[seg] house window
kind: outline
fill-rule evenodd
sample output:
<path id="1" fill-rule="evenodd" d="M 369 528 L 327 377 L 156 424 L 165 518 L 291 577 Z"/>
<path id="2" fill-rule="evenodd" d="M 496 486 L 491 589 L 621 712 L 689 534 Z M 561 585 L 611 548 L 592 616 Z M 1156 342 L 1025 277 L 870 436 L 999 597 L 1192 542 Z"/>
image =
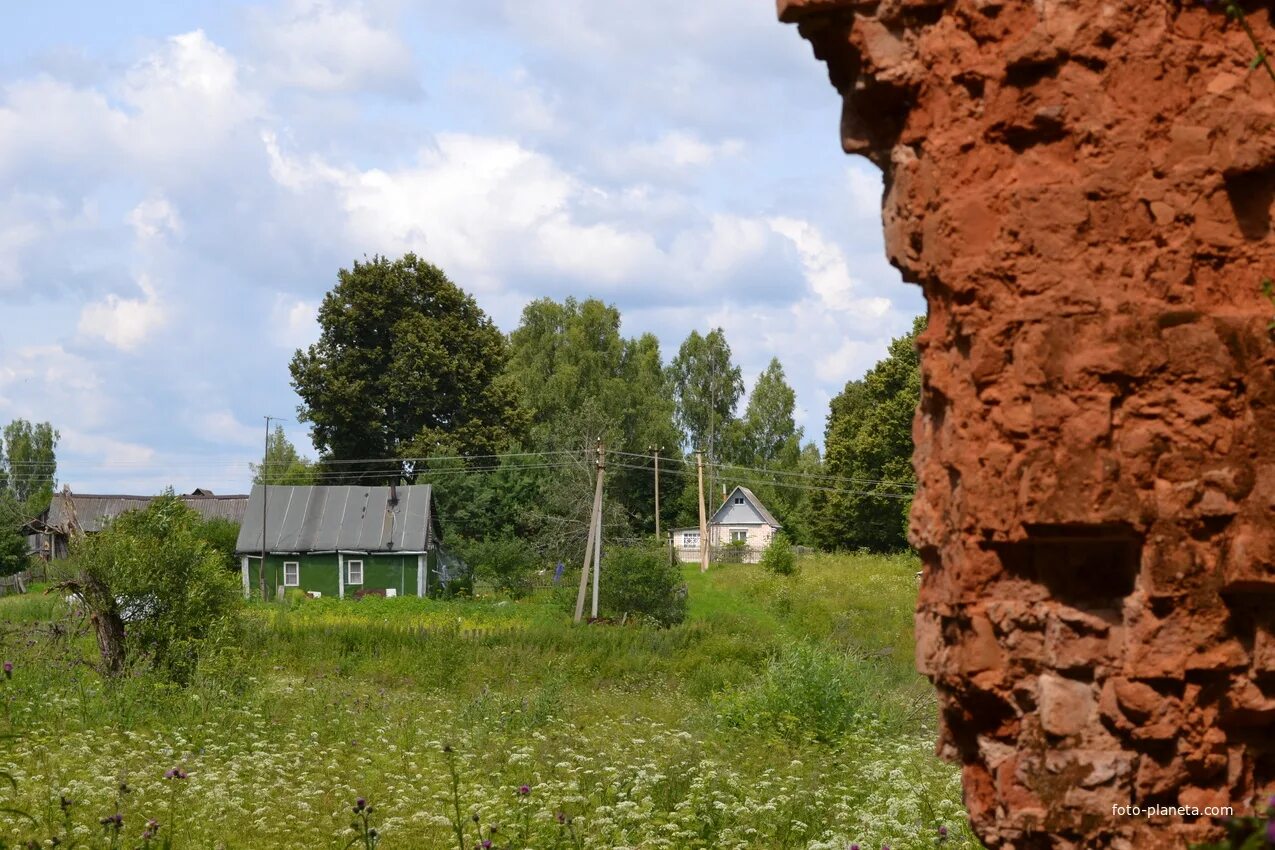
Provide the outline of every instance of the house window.
<path id="1" fill-rule="evenodd" d="M 346 583 L 350 585 L 359 585 L 363 584 L 363 561 L 359 560 L 352 560 L 347 562 L 347 576 Z"/>
<path id="2" fill-rule="evenodd" d="M 283 582 L 285 587 L 299 587 L 299 562 L 284 562 L 283 566 L 284 578 Z"/>
<path id="3" fill-rule="evenodd" d="M 730 534 L 731 543 L 741 542 L 746 543 L 748 539 L 748 530 L 731 529 Z"/>
<path id="4" fill-rule="evenodd" d="M 743 505 L 745 501 L 744 497 L 740 496 L 736 496 L 734 500 L 734 505 Z"/>
<path id="5" fill-rule="evenodd" d="M 684 532 L 682 546 L 686 548 L 697 547 L 700 545 L 700 536 L 699 532 Z"/>

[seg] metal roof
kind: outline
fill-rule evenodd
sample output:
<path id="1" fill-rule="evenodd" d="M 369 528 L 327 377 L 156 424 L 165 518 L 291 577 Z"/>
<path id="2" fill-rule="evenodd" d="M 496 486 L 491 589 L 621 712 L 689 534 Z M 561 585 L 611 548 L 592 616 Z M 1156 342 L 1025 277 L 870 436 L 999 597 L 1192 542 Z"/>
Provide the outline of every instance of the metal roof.
<path id="1" fill-rule="evenodd" d="M 387 486 L 254 486 L 249 498 L 236 547 L 238 553 L 249 554 L 262 551 L 262 499 L 266 502 L 266 550 L 273 552 L 425 552 L 432 540 L 430 525 L 436 523 L 432 502 L 432 487 L 426 484 L 397 486 L 397 504 L 390 504 L 391 488 Z"/>
<path id="2" fill-rule="evenodd" d="M 72 493 L 70 497 L 79 526 L 85 532 L 97 532 L 109 521 L 128 511 L 145 509 L 155 497 L 149 496 L 84 494 Z M 184 495 L 177 497 L 206 519 L 219 518 L 241 523 L 249 500 L 247 495 L 207 496 Z M 45 526 L 63 532 L 68 532 L 71 513 L 66 494 L 60 492 L 54 494 L 44 522 Z"/>

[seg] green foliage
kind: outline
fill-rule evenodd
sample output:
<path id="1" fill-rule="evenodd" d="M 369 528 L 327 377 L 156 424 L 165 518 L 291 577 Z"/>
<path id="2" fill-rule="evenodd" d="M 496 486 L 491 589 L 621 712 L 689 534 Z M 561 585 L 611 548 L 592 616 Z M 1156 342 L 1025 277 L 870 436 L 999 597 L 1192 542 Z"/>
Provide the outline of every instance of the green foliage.
<path id="1" fill-rule="evenodd" d="M 300 455 L 295 447 L 288 439 L 282 425 L 276 425 L 273 431 L 268 435 L 262 465 L 250 464 L 254 484 L 285 485 L 309 485 L 318 483 L 316 466 L 311 460 Z"/>
<path id="2" fill-rule="evenodd" d="M 56 477 L 56 447 L 61 435 L 48 422 L 35 424 L 17 418 L 4 427 L 0 443 L 0 504 L 0 521 L 8 522 L 15 518 L 25 519 L 38 515 L 48 507 L 51 501 Z"/>
<path id="3" fill-rule="evenodd" d="M 1275 845 L 1275 796 L 1271 796 L 1266 802 L 1265 815 L 1231 818 L 1226 825 L 1227 836 L 1223 841 L 1201 845 L 1192 845 L 1192 850 L 1265 850 Z"/>
<path id="4" fill-rule="evenodd" d="M 217 517 L 213 517 L 201 521 L 197 526 L 195 532 L 218 556 L 224 568 L 237 571 L 240 566 L 236 551 L 240 525 L 232 520 Z"/>
<path id="5" fill-rule="evenodd" d="M 824 466 L 826 474 L 843 478 L 836 486 L 857 491 L 853 493 L 816 492 L 812 497 L 814 539 L 821 547 L 831 549 L 868 549 L 872 551 L 896 551 L 906 548 L 906 517 L 915 480 L 912 468 L 912 421 L 920 396 L 920 372 L 915 340 L 926 324 L 922 316 L 915 321 L 911 334 L 892 340 L 887 357 L 875 365 L 862 380 L 849 381 L 843 392 L 832 401 L 826 432 Z"/>
<path id="6" fill-rule="evenodd" d="M 797 570 L 796 559 L 790 541 L 784 532 L 778 530 L 764 551 L 759 562 L 762 568 L 778 575 L 794 575 Z"/>
<path id="7" fill-rule="evenodd" d="M 704 336 L 693 330 L 682 344 L 667 371 L 676 401 L 677 420 L 684 431 L 688 448 L 703 448 L 713 460 L 725 458 L 728 437 L 736 405 L 743 392 L 742 370 L 732 364 L 730 347 L 722 329 L 718 327 Z"/>
<path id="8" fill-rule="evenodd" d="M 515 598 L 522 598 L 529 594 L 533 588 L 534 575 L 541 564 L 536 552 L 526 543 L 516 537 L 478 541 L 469 541 L 458 545 L 458 554 L 467 563 L 476 579 L 491 584 L 495 590 Z"/>
<path id="9" fill-rule="evenodd" d="M 803 641 L 782 648 L 769 660 L 763 673 L 758 679 L 726 692 L 718 702 L 719 717 L 729 726 L 760 734 L 771 734 L 795 742 L 807 740 L 831 744 L 852 730 L 875 719 L 882 680 L 871 664 L 857 655 L 838 652 L 810 642 Z"/>
<path id="10" fill-rule="evenodd" d="M 30 561 L 24 536 L 14 524 L 0 520 L 0 576 L 11 576 L 29 568 Z"/>
<path id="11" fill-rule="evenodd" d="M 933 690 L 915 672 L 910 654 L 917 560 L 911 556 L 818 556 L 805 559 L 800 576 L 785 579 L 748 564 L 684 575 L 691 588 L 686 622 L 665 628 L 601 625 L 580 629 L 550 600 L 316 599 L 289 608 L 259 601 L 246 606 L 248 674 L 236 688 L 202 662 L 191 685 L 179 689 L 144 671 L 106 684 L 80 661 L 92 638 L 51 638 L 50 625 L 67 617 L 60 595 L 0 597 L 0 657 L 15 662 L 14 676 L 0 691 L 0 709 L 31 725 L 2 755 L 21 785 L 5 802 L 31 812 L 56 831 L 59 793 L 75 800 L 62 846 L 92 844 L 104 814 L 123 813 L 122 846 L 137 847 L 147 818 L 155 817 L 176 847 L 340 847 L 348 840 L 352 797 L 366 796 L 386 834 L 382 847 L 457 847 L 453 824 L 462 824 L 467 847 L 473 847 L 474 813 L 500 847 L 729 847 L 843 850 L 848 846 L 932 847 L 938 824 L 949 826 L 948 848 L 978 848 L 964 824 L 958 768 L 934 757 Z M 858 722 L 829 744 L 797 731 L 785 742 L 772 725 L 745 735 L 719 720 L 716 694 L 741 695 L 765 679 L 769 659 L 805 640 L 832 657 L 873 658 L 863 684 L 877 695 L 878 723 Z M 580 830 L 560 844 L 559 810 Z M 454 794 L 443 742 L 451 745 L 458 793 Z M 175 766 L 190 774 L 185 784 L 163 778 Z M 914 711 L 900 709 L 900 693 L 917 702 Z M 533 812 L 526 840 L 521 839 L 526 810 Z M 881 694 L 872 673 L 888 679 Z M 133 791 L 118 795 L 121 777 Z"/>
<path id="12" fill-rule="evenodd" d="M 599 591 L 600 608 L 609 616 L 622 619 L 625 615 L 642 618 L 663 626 L 677 625 L 685 619 L 687 610 L 687 590 L 679 567 L 670 563 L 668 553 L 661 546 L 644 547 L 617 547 L 604 551 Z"/>
<path id="13" fill-rule="evenodd" d="M 618 309 L 595 299 L 580 301 L 570 298 L 561 303 L 542 298 L 526 306 L 518 328 L 511 334 L 509 373 L 533 418 L 528 447 L 547 452 L 588 450 L 601 438 L 611 451 L 647 454 L 651 446 L 663 446 L 666 455 L 681 442 L 674 420 L 674 407 L 664 371 L 658 340 L 651 334 L 625 339 L 620 332 L 621 318 Z M 525 520 L 526 530 L 535 535 L 542 549 L 565 553 L 583 547 L 583 535 L 554 526 L 551 517 L 578 519 L 577 489 L 589 500 L 591 467 L 549 473 L 541 477 L 546 484 L 538 505 Z M 646 464 L 629 463 L 609 469 L 606 494 L 621 535 L 654 531 L 654 477 Z M 661 480 L 662 507 L 669 503 L 678 483 L 665 476 Z"/>
<path id="14" fill-rule="evenodd" d="M 326 295 L 319 310 L 320 340 L 305 351 L 297 351 L 291 363 L 292 384 L 302 400 L 299 416 L 312 424 L 312 440 L 326 461 L 431 456 L 444 444 L 465 456 L 491 454 L 507 448 L 526 426 L 513 387 L 504 373 L 507 356 L 505 338 L 470 296 L 450 281 L 441 270 L 409 253 L 397 261 L 379 256 L 339 272 L 337 286 Z M 363 481 L 386 482 L 415 477 L 414 462 L 365 466 Z"/>
<path id="15" fill-rule="evenodd" d="M 145 510 L 126 512 L 98 533 L 73 541 L 71 558 L 60 566 L 69 577 L 68 588 L 76 592 L 95 619 L 117 619 L 125 624 L 124 657 L 126 664 L 142 664 L 177 684 L 190 681 L 202 655 L 221 642 L 230 643 L 242 602 L 236 577 L 226 570 L 222 555 L 202 537 L 202 519 L 169 491 L 153 500 Z"/>

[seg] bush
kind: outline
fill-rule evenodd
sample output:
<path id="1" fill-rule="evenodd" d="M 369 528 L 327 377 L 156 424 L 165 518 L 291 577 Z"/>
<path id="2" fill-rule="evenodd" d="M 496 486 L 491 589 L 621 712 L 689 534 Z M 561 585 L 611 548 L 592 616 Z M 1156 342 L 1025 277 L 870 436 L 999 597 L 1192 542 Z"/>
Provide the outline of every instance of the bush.
<path id="1" fill-rule="evenodd" d="M 855 727 L 867 724 L 877 716 L 878 699 L 884 687 L 881 673 L 860 656 L 845 654 L 808 642 L 783 647 L 769 662 L 759 678 L 720 697 L 717 715 L 728 725 L 754 732 L 771 733 L 794 742 L 814 740 L 823 743 L 834 742 Z"/>
<path id="2" fill-rule="evenodd" d="M 240 524 L 225 518 L 213 517 L 200 522 L 196 529 L 196 535 L 217 552 L 225 568 L 239 573 L 240 561 L 236 553 Z"/>
<path id="3" fill-rule="evenodd" d="M 773 573 L 781 575 L 794 575 L 797 570 L 796 560 L 790 542 L 787 537 L 782 531 L 777 531 L 761 556 L 760 565 L 765 569 Z"/>
<path id="4" fill-rule="evenodd" d="M 521 598 L 529 594 L 533 588 L 533 578 L 540 564 L 539 557 L 529 545 L 517 538 L 467 542 L 460 546 L 460 557 L 468 564 L 476 579 L 490 583 L 496 591 L 506 593 L 514 598 Z"/>
<path id="5" fill-rule="evenodd" d="M 74 593 L 86 607 L 95 626 L 104 672 L 116 676 L 133 664 L 145 664 L 172 681 L 184 684 L 190 680 L 205 648 L 233 643 L 242 599 L 236 576 L 225 569 L 222 555 L 201 538 L 201 517 L 169 492 L 153 500 L 145 510 L 125 513 L 97 534 L 73 541 L 71 558 L 60 566 L 66 577 L 61 587 Z"/>
<path id="6" fill-rule="evenodd" d="M 668 556 L 662 546 L 644 547 L 619 547 L 604 551 L 599 591 L 600 608 L 609 616 L 621 618 L 626 615 L 646 618 L 664 626 L 679 624 L 685 619 L 687 607 L 687 588 L 682 579 L 680 567 L 670 563 Z"/>

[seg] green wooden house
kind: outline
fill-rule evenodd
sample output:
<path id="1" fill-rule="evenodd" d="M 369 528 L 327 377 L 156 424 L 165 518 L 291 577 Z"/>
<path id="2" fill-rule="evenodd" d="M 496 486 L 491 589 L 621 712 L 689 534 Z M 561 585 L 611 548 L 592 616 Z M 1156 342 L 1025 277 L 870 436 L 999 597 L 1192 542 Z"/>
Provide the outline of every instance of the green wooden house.
<path id="1" fill-rule="evenodd" d="M 372 594 L 390 596 L 425 596 L 430 590 L 431 576 L 437 572 L 440 534 L 430 486 L 255 486 L 249 497 L 236 547 L 241 563 L 244 597 L 260 595 L 264 528 L 265 595 L 269 599 L 294 588 L 312 595 L 343 598 Z"/>

